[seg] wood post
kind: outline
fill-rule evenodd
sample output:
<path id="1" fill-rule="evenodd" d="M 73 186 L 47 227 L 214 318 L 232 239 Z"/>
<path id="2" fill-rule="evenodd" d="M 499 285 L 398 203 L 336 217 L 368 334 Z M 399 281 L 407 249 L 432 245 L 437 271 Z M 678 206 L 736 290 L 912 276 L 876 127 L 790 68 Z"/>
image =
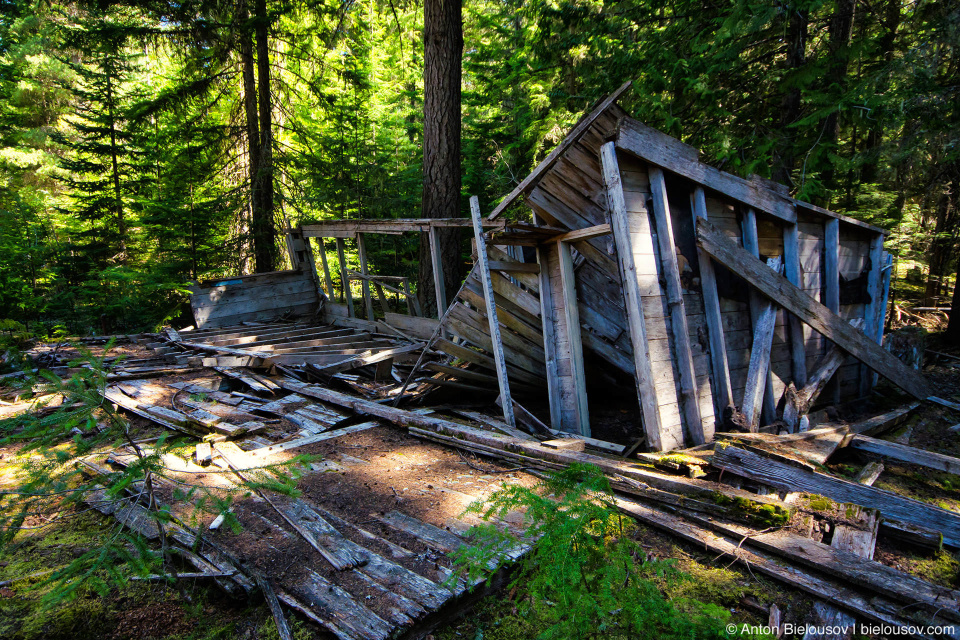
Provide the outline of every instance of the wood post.
<path id="1" fill-rule="evenodd" d="M 614 240 L 616 244 L 626 312 L 633 350 L 638 397 L 648 446 L 654 450 L 663 450 L 660 428 L 659 410 L 649 354 L 638 277 L 627 220 L 627 215 L 615 143 L 609 142 L 603 145 L 600 150 L 602 170 L 607 196 L 607 203 Z"/>
<path id="2" fill-rule="evenodd" d="M 792 375 L 794 383 L 798 388 L 802 387 L 806 384 L 807 376 L 805 332 L 802 322 L 792 314 L 785 314 L 789 329 Z M 802 281 L 799 251 L 799 236 L 797 223 L 785 223 L 783 233 L 784 250 L 783 255 L 785 277 L 798 288 L 802 288 Z"/>
<path id="3" fill-rule="evenodd" d="M 556 245 L 559 259 L 562 301 L 571 368 L 572 384 L 575 395 L 573 399 L 576 413 L 576 426 L 579 433 L 587 438 L 591 436 L 581 337 L 581 331 L 575 283 L 575 277 L 570 244 L 565 242 L 557 242 Z"/>
<path id="4" fill-rule="evenodd" d="M 344 248 L 344 239 L 337 237 L 336 243 L 343 293 L 348 312 L 348 317 L 352 318 L 355 317 L 355 312 L 351 290 Z"/>
<path id="5" fill-rule="evenodd" d="M 708 254 L 698 247 L 699 268 L 705 315 L 707 327 L 716 403 L 716 417 L 723 417 L 725 408 L 736 406 L 733 397 L 718 293 L 712 260 Z M 696 226 L 696 218 L 708 219 L 704 188 L 697 185 L 692 196 L 692 209 Z"/>
<path id="6" fill-rule="evenodd" d="M 487 316 L 492 343 L 500 394 L 505 422 L 511 427 L 516 427 L 512 397 L 511 397 L 495 300 L 489 268 L 481 214 L 477 197 L 473 195 L 470 199 L 471 214 L 473 221 L 478 263 L 478 274 L 482 282 Z M 439 252 L 431 252 L 438 258 L 434 260 L 434 269 L 439 266 Z M 435 229 L 431 227 L 431 235 Z M 434 243 L 430 242 L 433 250 Z"/>
<path id="7" fill-rule="evenodd" d="M 752 287 L 800 318 L 804 322 L 907 392 L 921 400 L 928 398 L 931 394 L 930 386 L 921 373 L 910 368 L 833 312 L 766 266 L 739 246 L 706 220 L 699 220 L 697 227 L 698 242 L 713 258 L 735 272 L 743 275 Z"/>
<path id="8" fill-rule="evenodd" d="M 550 280 L 549 258 L 553 248 L 547 245 L 541 245 L 537 247 L 537 259 L 540 269 L 538 276 L 539 280 L 539 296 L 541 308 L 541 322 L 545 355 L 546 378 L 552 428 L 558 431 L 562 430 L 562 418 L 561 411 L 562 401 L 557 362 L 558 358 L 554 317 L 557 307 L 556 302 L 553 298 L 553 290 Z"/>
<path id="9" fill-rule="evenodd" d="M 675 360 L 679 373 L 679 403 L 686 426 L 687 445 L 694 446 L 705 443 L 697 386 L 683 296 L 683 291 L 677 259 L 677 251 L 664 175 L 660 167 L 650 166 L 649 171 L 654 215 L 660 252 L 660 262 L 666 286 L 667 302 L 670 314 Z"/>
<path id="10" fill-rule="evenodd" d="M 447 303 L 445 289 L 445 283 L 441 257 L 439 238 L 437 227 L 431 224 L 429 231 L 429 241 L 436 300 L 438 318 L 442 317 L 447 308 Z"/>
<path id="11" fill-rule="evenodd" d="M 839 314 L 840 310 L 839 293 L 840 289 L 839 260 L 839 220 L 835 218 L 827 218 L 824 223 L 824 258 L 822 275 L 824 279 L 823 287 L 825 296 L 824 305 L 834 313 Z M 835 380 L 828 385 L 831 389 L 830 394 L 835 405 L 840 402 L 840 388 L 839 381 Z M 825 348 L 829 349 L 830 345 L 826 343 Z"/>
<path id="12" fill-rule="evenodd" d="M 365 311 L 367 320 L 371 321 L 375 320 L 369 280 L 361 279 L 361 287 Z M 361 274 L 365 276 L 369 275 L 368 270 L 365 243 L 365 234 L 357 233 L 357 242 L 359 261 Z"/>
<path id="13" fill-rule="evenodd" d="M 335 292 L 326 253 L 325 248 L 325 239 L 322 237 L 318 237 L 319 253 L 324 276 L 324 280 L 326 288 L 326 292 L 330 300 L 333 300 L 335 296 Z"/>
<path id="14" fill-rule="evenodd" d="M 759 427 L 760 415 L 769 372 L 772 342 L 777 316 L 777 309 L 771 302 L 761 299 L 759 315 L 755 325 L 744 395 L 741 410 L 747 420 L 747 427 L 750 432 L 757 432 Z M 767 263 L 770 267 L 779 272 L 779 259 L 770 259 Z"/>
<path id="15" fill-rule="evenodd" d="M 745 208 L 743 217 L 742 236 L 743 248 L 759 259 L 759 242 L 757 230 L 756 214 L 752 208 Z M 773 391 L 772 371 L 767 367 L 766 378 L 764 385 L 761 416 L 764 422 L 769 424 L 776 419 L 776 401 Z M 750 309 L 752 324 L 755 332 L 764 308 L 762 299 L 756 292 L 751 289 L 750 296 Z"/>
<path id="16" fill-rule="evenodd" d="M 870 301 L 864 308 L 864 318 L 865 324 L 864 331 L 871 340 L 878 342 L 882 332 L 882 325 L 879 320 L 880 309 L 882 294 L 881 290 L 882 284 L 883 252 L 883 234 L 876 233 L 870 240 L 869 250 L 870 268 L 868 276 L 867 291 Z M 862 365 L 860 371 L 860 397 L 866 396 L 872 387 L 872 376 L 866 366 Z"/>

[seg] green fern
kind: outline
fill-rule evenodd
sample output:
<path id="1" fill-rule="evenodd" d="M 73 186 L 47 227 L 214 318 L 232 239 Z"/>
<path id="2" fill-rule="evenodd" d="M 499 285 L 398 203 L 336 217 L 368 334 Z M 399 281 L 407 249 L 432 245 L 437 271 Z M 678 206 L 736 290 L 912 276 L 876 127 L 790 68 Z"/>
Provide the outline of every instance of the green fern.
<path id="1" fill-rule="evenodd" d="M 508 552 L 521 544 L 535 542 L 533 549 L 523 560 L 511 586 L 522 586 L 529 596 L 519 606 L 521 616 L 536 618 L 542 639 L 632 637 L 685 638 L 730 638 L 724 627 L 731 614 L 721 607 L 693 600 L 671 601 L 662 594 L 660 585 L 688 579 L 670 560 L 650 560 L 633 537 L 637 525 L 618 513 L 607 477 L 595 466 L 577 464 L 552 475 L 532 488 L 507 484 L 483 502 L 474 503 L 466 510 L 486 521 L 471 531 L 475 543 L 460 550 L 454 557 L 459 576 L 471 581 L 509 563 Z M 525 513 L 527 525 L 520 537 L 492 523 L 518 511 Z"/>

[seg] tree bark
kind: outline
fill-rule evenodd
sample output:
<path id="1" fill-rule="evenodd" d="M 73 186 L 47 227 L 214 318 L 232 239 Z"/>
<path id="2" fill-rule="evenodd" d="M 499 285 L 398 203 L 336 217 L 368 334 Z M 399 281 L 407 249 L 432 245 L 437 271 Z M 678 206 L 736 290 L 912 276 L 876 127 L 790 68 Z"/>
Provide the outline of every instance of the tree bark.
<path id="1" fill-rule="evenodd" d="M 424 144 L 422 218 L 452 218 L 460 216 L 461 176 L 461 67 L 463 44 L 461 0 L 424 0 Z M 459 288 L 461 273 L 460 242 L 461 234 L 459 229 L 441 229 L 439 236 L 441 248 L 441 264 L 444 272 L 448 301 Z M 436 308 L 436 297 L 432 286 L 433 278 L 428 237 L 421 237 L 418 295 L 425 313 L 428 308 Z"/>
<path id="2" fill-rule="evenodd" d="M 276 267 L 276 236 L 274 222 L 274 179 L 272 151 L 272 104 L 268 39 L 269 35 L 269 18 L 267 13 L 265 0 L 255 0 L 255 27 L 257 50 L 257 72 L 258 90 L 260 163 L 256 186 L 260 196 L 261 215 L 255 217 L 254 223 L 256 268 L 258 272 L 274 271 Z"/>
<path id="3" fill-rule="evenodd" d="M 255 64 L 253 50 L 253 39 L 248 25 L 249 15 L 245 0 L 240 0 L 238 5 L 239 45 L 243 91 L 243 101 L 246 129 L 248 164 L 248 177 L 250 192 L 251 216 L 251 226 L 255 255 L 259 255 L 258 246 L 260 241 L 258 231 L 262 215 L 262 205 L 258 186 L 261 162 L 260 151 L 260 138 L 257 105 L 257 97 L 255 75 Z M 259 260 L 255 267 L 256 271 L 260 271 Z"/>

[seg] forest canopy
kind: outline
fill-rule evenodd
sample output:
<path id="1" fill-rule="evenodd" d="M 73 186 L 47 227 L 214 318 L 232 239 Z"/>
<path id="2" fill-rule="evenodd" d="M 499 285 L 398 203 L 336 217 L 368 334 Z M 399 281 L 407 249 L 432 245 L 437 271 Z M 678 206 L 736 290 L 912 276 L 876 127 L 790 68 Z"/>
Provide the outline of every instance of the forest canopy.
<path id="1" fill-rule="evenodd" d="M 413 2 L 214 0 L 64 3 L 0 0 L 0 319 L 75 332 L 140 329 L 182 315 L 188 282 L 225 275 L 285 268 L 283 231 L 288 225 L 330 218 L 419 217 L 423 197 L 424 5 Z M 461 215 L 467 215 L 467 196 L 476 194 L 487 211 L 517 184 L 593 103 L 630 79 L 634 85 L 619 103 L 640 120 L 699 148 L 705 161 L 739 175 L 757 174 L 785 183 L 795 196 L 894 230 L 887 244 L 899 267 L 923 270 L 916 294 L 928 305 L 948 302 L 948 282 L 957 270 L 958 193 L 960 189 L 960 4 L 942 1 L 858 0 L 767 2 L 470 0 L 462 4 Z M 390 237 L 368 244 L 372 270 L 415 276 L 419 265 L 416 240 Z"/>

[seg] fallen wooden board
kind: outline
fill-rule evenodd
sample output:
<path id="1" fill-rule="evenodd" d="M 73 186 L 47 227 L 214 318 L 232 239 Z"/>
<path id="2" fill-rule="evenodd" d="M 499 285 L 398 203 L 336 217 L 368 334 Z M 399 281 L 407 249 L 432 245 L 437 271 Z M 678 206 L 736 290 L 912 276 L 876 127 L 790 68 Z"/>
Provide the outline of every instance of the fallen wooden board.
<path id="1" fill-rule="evenodd" d="M 920 578 L 849 551 L 819 542 L 786 530 L 760 532 L 745 526 L 716 520 L 687 511 L 680 511 L 681 515 L 687 520 L 736 539 L 745 538 L 744 544 L 773 553 L 799 565 L 804 565 L 845 581 L 859 588 L 866 588 L 894 599 L 924 605 L 933 613 L 940 609 L 945 617 L 960 621 L 960 592 L 928 582 Z"/>
<path id="2" fill-rule="evenodd" d="M 856 450 L 875 454 L 889 459 L 925 467 L 953 474 L 960 475 L 960 459 L 953 457 L 921 449 L 861 435 L 855 435 L 846 446 Z"/>
<path id="3" fill-rule="evenodd" d="M 902 609 L 902 604 L 883 599 L 869 598 L 844 587 L 829 579 L 822 578 L 781 562 L 763 552 L 745 548 L 727 538 L 714 534 L 688 522 L 680 517 L 664 513 L 630 501 L 617 498 L 616 503 L 619 509 L 644 524 L 649 525 L 692 543 L 698 548 L 725 555 L 741 562 L 752 571 L 759 572 L 842 608 L 870 621 L 889 624 L 900 630 L 909 624 L 887 611 Z"/>
<path id="4" fill-rule="evenodd" d="M 799 318 L 875 371 L 920 400 L 931 396 L 929 385 L 920 372 L 908 367 L 838 315 L 781 276 L 738 245 L 706 219 L 697 219 L 697 236 L 699 244 L 715 259 L 746 279 L 749 284 Z"/>
<path id="5" fill-rule="evenodd" d="M 960 514 L 901 496 L 890 492 L 823 474 L 800 469 L 733 446 L 717 446 L 710 465 L 770 485 L 779 490 L 808 492 L 824 496 L 840 503 L 850 503 L 880 510 L 886 520 L 894 520 L 923 527 L 935 526 L 943 535 L 943 544 L 960 549 Z"/>
<path id="6" fill-rule="evenodd" d="M 335 430 L 326 432 L 319 434 L 297 439 L 287 442 L 263 447 L 245 452 L 247 456 L 255 458 L 266 458 L 283 452 L 288 451 L 319 442 L 332 439 L 359 432 L 378 426 L 378 422 L 372 421 L 350 426 Z"/>

